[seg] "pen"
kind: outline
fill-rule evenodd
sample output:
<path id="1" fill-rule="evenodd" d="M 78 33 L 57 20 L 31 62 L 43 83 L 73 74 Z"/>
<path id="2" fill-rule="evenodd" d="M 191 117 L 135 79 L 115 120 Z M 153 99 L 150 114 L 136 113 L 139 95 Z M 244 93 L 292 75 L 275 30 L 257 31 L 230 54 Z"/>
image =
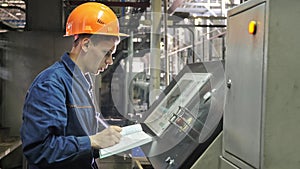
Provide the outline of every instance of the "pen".
<path id="1" fill-rule="evenodd" d="M 104 120 L 100 118 L 100 117 L 96 115 L 97 116 L 95 116 L 97 121 L 101 123 L 105 128 L 108 128 L 109 127 L 107 123 L 105 122 L 104 121 Z"/>

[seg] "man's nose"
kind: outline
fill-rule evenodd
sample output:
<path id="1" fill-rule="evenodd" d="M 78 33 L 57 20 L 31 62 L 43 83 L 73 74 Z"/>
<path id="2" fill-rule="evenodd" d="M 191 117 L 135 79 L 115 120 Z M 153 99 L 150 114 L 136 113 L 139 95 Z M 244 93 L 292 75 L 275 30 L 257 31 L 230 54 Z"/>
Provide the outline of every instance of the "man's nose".
<path id="1" fill-rule="evenodd" d="M 113 63 L 112 55 L 111 55 L 107 57 L 105 61 L 106 64 L 108 65 L 112 65 Z"/>

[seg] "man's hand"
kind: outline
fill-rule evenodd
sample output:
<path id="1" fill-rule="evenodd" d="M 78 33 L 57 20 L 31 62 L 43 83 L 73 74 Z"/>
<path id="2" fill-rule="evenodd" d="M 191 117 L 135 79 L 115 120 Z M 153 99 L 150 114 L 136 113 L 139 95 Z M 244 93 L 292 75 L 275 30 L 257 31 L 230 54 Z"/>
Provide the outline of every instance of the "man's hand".
<path id="1" fill-rule="evenodd" d="M 89 136 L 89 137 L 91 141 L 91 146 L 96 149 L 104 148 L 112 146 L 118 143 L 119 143 L 121 136 L 120 132 L 122 131 L 122 128 L 118 126 L 111 126 L 107 128 L 100 132 L 95 134 L 96 135 Z"/>

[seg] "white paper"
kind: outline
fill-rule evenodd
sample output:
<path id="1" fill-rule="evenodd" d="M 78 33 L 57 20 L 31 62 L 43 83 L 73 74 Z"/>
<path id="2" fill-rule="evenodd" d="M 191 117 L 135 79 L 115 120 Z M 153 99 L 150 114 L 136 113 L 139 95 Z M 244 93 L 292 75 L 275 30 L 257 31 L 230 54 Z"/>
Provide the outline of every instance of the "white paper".
<path id="1" fill-rule="evenodd" d="M 122 133 L 121 131 L 122 136 L 120 142 L 117 144 L 113 146 L 102 149 L 100 149 L 100 158 L 104 158 L 109 156 L 123 152 L 139 146 L 143 145 L 152 141 L 153 139 L 153 137 L 144 132 L 140 124 L 137 124 L 128 126 L 122 128 Z"/>

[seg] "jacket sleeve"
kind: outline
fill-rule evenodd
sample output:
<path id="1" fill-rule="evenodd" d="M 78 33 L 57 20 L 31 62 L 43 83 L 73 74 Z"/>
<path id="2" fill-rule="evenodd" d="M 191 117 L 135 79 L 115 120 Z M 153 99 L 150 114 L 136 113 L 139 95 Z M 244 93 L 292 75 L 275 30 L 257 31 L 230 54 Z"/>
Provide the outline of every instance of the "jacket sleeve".
<path id="1" fill-rule="evenodd" d="M 66 128 L 68 117 L 67 110 L 65 102 L 66 96 L 65 90 L 63 85 L 50 81 L 35 84 L 27 93 L 23 110 L 23 122 L 21 130 L 21 137 L 23 145 L 23 151 L 29 162 L 39 166 L 48 166 L 55 165 L 62 162 L 65 163 L 71 162 L 77 159 L 87 158 L 92 159 L 92 150 L 89 137 L 85 136 L 78 137 L 74 136 L 66 136 Z"/>

